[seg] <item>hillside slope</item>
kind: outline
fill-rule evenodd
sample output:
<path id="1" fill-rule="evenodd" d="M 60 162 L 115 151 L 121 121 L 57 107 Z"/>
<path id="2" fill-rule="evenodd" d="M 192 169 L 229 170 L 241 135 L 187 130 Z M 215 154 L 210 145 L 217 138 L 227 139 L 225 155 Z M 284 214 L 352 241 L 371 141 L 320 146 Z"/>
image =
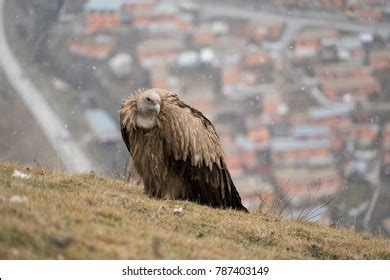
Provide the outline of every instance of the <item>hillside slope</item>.
<path id="1" fill-rule="evenodd" d="M 147 198 L 138 187 L 130 186 L 121 181 L 109 180 L 90 174 L 75 175 L 11 164 L 0 163 L 0 259 L 55 259 L 59 258 L 72 259 L 158 259 L 162 258 L 175 259 L 209 258 L 236 259 L 375 259 L 390 259 L 390 242 L 366 235 L 358 234 L 353 231 L 304 222 L 292 221 L 266 213 L 247 214 L 229 210 L 218 210 L 183 201 L 160 201 Z M 15 169 L 31 175 L 29 179 L 16 178 L 11 175 Z M 176 204 L 184 208 L 184 212 L 177 214 L 172 213 Z"/>

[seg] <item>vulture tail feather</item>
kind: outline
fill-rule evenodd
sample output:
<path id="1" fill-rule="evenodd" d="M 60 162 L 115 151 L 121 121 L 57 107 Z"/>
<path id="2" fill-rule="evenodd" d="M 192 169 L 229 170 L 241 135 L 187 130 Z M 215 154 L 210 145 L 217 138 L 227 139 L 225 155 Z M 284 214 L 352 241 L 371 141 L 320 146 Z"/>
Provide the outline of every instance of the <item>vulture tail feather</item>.
<path id="1" fill-rule="evenodd" d="M 228 195 L 227 196 L 228 200 L 228 204 L 227 206 L 237 210 L 240 210 L 245 212 L 249 212 L 246 208 L 242 203 L 240 196 L 231 178 L 229 171 L 227 170 L 225 165 L 224 165 L 222 170 L 223 176 L 223 181 L 225 181 L 225 193 L 230 194 Z"/>

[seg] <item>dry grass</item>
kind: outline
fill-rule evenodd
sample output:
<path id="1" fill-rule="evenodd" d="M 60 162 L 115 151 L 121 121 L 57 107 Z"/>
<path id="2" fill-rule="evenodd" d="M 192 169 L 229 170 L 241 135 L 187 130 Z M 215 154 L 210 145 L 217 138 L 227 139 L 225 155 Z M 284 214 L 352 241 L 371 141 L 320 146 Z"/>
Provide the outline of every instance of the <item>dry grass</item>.
<path id="1" fill-rule="evenodd" d="M 292 221 L 267 213 L 256 213 L 248 214 L 227 210 L 218 210 L 182 201 L 160 201 L 147 198 L 139 188 L 130 186 L 121 181 L 113 181 L 90 174 L 75 175 L 17 165 L 0 163 L 0 259 L 54 259 L 58 258 L 73 259 L 219 259 L 390 259 L 390 242 L 367 235 L 358 234 L 353 231 L 304 222 Z M 15 168 L 31 175 L 31 179 L 21 179 L 12 177 L 12 173 Z M 181 214 L 173 214 L 174 205 L 181 205 L 185 211 Z M 13 202 L 16 196 L 22 199 L 19 203 Z"/>

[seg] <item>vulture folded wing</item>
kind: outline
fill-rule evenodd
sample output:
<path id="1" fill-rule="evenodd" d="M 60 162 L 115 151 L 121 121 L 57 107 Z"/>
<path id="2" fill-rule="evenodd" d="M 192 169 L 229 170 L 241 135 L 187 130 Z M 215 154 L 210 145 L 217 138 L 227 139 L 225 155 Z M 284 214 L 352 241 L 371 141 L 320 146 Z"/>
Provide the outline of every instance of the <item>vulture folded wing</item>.
<path id="1" fill-rule="evenodd" d="M 120 120 L 121 132 L 123 140 L 127 148 L 131 155 L 133 155 L 132 152 L 132 148 L 130 138 L 131 138 L 133 133 L 136 128 L 135 122 L 137 110 L 136 107 L 136 101 L 134 97 L 131 97 L 126 100 L 125 101 L 122 106 L 120 112 Z"/>
<path id="2" fill-rule="evenodd" d="M 129 152 L 131 153 L 130 145 L 129 134 L 126 128 L 126 126 L 121 125 L 121 132 L 122 138 Z"/>
<path id="3" fill-rule="evenodd" d="M 211 122 L 197 110 L 189 106 L 180 100 L 173 94 L 167 95 L 167 100 L 164 104 L 159 117 L 160 127 L 162 127 L 163 135 L 176 160 L 180 159 L 186 161 L 189 157 L 191 160 L 191 165 L 199 167 L 205 165 L 211 170 L 214 163 L 221 167 L 221 160 L 223 157 L 223 153 L 218 136 Z"/>
<path id="4" fill-rule="evenodd" d="M 223 152 L 218 136 L 212 124 L 202 113 L 179 100 L 175 94 L 167 95 L 167 99 L 163 106 L 158 120 L 166 146 L 167 157 L 172 168 L 179 174 L 183 174 L 190 188 L 191 195 L 190 200 L 215 207 L 228 207 L 237 209 L 247 211 L 245 207 L 241 204 L 241 199 L 235 187 L 225 163 Z"/>

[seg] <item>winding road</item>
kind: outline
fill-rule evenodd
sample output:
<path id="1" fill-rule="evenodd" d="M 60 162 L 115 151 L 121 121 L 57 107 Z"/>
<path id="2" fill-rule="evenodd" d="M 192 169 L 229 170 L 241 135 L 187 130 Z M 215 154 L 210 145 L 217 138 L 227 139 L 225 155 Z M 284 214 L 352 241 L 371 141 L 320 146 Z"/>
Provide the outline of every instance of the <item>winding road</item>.
<path id="1" fill-rule="evenodd" d="M 39 125 L 54 149 L 58 154 L 68 171 L 73 172 L 85 172 L 93 170 L 93 165 L 83 151 L 72 138 L 64 123 L 53 110 L 50 105 L 33 83 L 29 79 L 26 73 L 19 63 L 17 59 L 12 52 L 6 38 L 3 15 L 4 11 L 4 0 L 0 0 L 0 61 L 6 75 L 15 92 L 21 99 L 29 110 Z"/>
<path id="2" fill-rule="evenodd" d="M 286 29 L 279 42 L 274 43 L 274 47 L 279 50 L 287 48 L 295 34 L 302 28 L 307 26 L 326 27 L 333 27 L 341 30 L 353 32 L 361 32 L 374 33 L 386 38 L 390 35 L 390 24 L 374 22 L 364 23 L 341 20 L 332 20 L 324 18 L 319 18 L 299 16 L 289 15 L 283 15 L 260 11 L 234 7 L 227 5 L 220 5 L 209 3 L 207 4 L 201 3 L 202 11 L 202 16 L 206 18 L 219 17 L 228 17 L 240 19 L 244 19 L 259 20 L 259 19 L 280 21 L 288 23 Z"/>

